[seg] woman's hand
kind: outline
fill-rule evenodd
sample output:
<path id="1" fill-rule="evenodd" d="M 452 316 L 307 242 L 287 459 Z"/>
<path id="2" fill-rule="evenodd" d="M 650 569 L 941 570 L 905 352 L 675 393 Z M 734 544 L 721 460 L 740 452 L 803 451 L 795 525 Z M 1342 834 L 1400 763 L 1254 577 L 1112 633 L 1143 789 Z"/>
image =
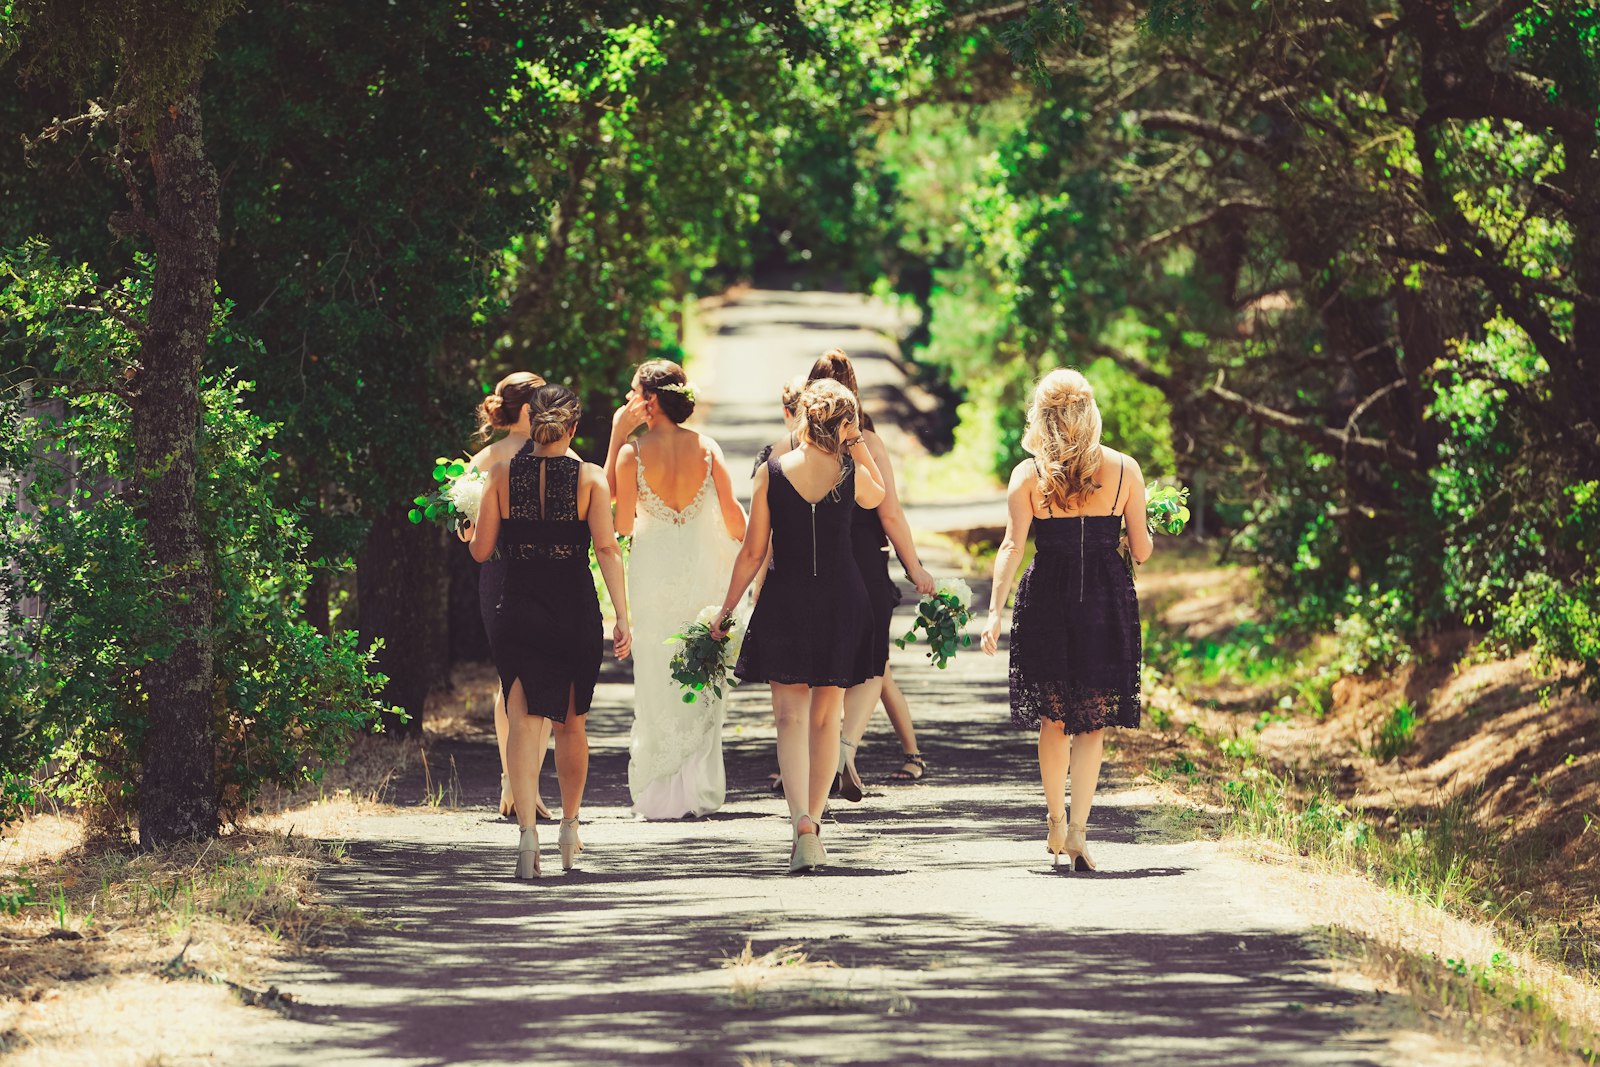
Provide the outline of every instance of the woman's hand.
<path id="1" fill-rule="evenodd" d="M 723 628 L 723 623 L 727 622 L 731 614 L 731 610 L 723 610 L 718 612 L 717 620 L 710 624 L 709 629 L 709 633 L 713 640 L 721 640 L 728 635 L 728 631 Z"/>
<path id="2" fill-rule="evenodd" d="M 613 436 L 627 437 L 645 422 L 645 409 L 646 401 L 644 397 L 635 395 L 615 411 L 613 418 Z"/>
<path id="3" fill-rule="evenodd" d="M 933 594 L 935 590 L 935 581 L 930 572 L 918 563 L 906 569 L 907 576 L 914 586 L 918 594 L 922 596 L 928 596 Z"/>
<path id="4" fill-rule="evenodd" d="M 981 634 L 981 648 L 986 655 L 992 656 L 996 655 L 999 635 L 1001 627 L 1001 619 L 1000 612 L 995 609 L 991 609 L 988 614 L 986 622 Z"/>
<path id="5" fill-rule="evenodd" d="M 631 649 L 632 636 L 630 628 L 627 623 L 619 620 L 614 626 L 613 633 L 613 641 L 614 653 L 618 661 L 627 658 Z"/>

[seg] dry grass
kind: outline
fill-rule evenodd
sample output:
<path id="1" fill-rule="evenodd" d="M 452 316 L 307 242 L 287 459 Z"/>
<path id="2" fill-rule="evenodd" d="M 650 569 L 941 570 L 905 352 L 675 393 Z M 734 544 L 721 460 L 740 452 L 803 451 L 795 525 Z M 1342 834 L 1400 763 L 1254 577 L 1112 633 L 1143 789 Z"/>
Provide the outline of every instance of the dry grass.
<path id="1" fill-rule="evenodd" d="M 778 946 L 760 955 L 754 954 L 751 941 L 747 939 L 741 953 L 723 959 L 720 964 L 727 971 L 730 982 L 730 997 L 738 1006 L 753 1007 L 762 1002 L 763 994 L 769 987 L 806 974 L 838 967 L 833 961 L 812 959 L 800 944 Z"/>
<path id="2" fill-rule="evenodd" d="M 295 790 L 269 790 L 257 801 L 255 813 L 239 819 L 215 840 L 148 852 L 123 844 L 85 841 L 84 821 L 69 813 L 38 813 L 6 829 L 0 844 L 0 1053 L 8 1064 L 152 1064 L 226 1058 L 255 1020 L 246 1003 L 293 1011 L 292 1000 L 267 987 L 280 960 L 340 942 L 362 916 L 318 901 L 314 880 L 320 867 L 344 861 L 343 838 L 356 816 L 387 807 L 397 778 L 422 755 L 414 739 L 361 737 L 344 763 L 324 769 L 322 779 Z"/>
<path id="3" fill-rule="evenodd" d="M 1315 918 L 1335 930 L 1332 947 L 1378 985 L 1407 993 L 1443 1028 L 1464 1036 L 1486 1035 L 1521 1049 L 1523 1057 L 1593 1060 L 1593 1023 L 1600 1015 L 1600 744 L 1595 707 L 1572 695 L 1551 697 L 1525 658 L 1497 662 L 1474 653 L 1464 634 L 1441 638 L 1408 666 L 1380 677 L 1318 683 L 1330 647 L 1324 643 L 1289 652 L 1239 639 L 1252 622 L 1249 587 L 1239 574 L 1208 570 L 1141 581 L 1141 598 L 1158 632 L 1205 656 L 1147 684 L 1155 730 L 1119 739 L 1120 758 L 1178 801 L 1166 828 L 1174 834 L 1233 837 L 1250 854 L 1278 865 L 1301 898 L 1318 900 Z"/>

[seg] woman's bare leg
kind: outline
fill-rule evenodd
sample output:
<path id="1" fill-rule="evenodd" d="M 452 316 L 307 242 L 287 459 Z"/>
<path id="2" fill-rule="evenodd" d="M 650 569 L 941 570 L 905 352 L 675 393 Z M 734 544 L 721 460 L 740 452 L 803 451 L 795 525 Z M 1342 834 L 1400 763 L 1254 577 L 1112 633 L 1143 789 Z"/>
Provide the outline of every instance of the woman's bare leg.
<path id="1" fill-rule="evenodd" d="M 920 755 L 920 750 L 909 704 L 892 674 L 892 669 L 886 669 L 883 683 L 882 702 L 905 756 Z M 914 776 L 902 770 L 895 773 L 894 777 L 904 780 L 915 780 L 920 774 Z"/>
<path id="2" fill-rule="evenodd" d="M 1048 812 L 1052 819 L 1058 821 L 1066 815 L 1066 789 L 1071 751 L 1071 742 L 1060 721 L 1045 719 L 1041 723 L 1038 746 L 1042 783 Z M 1073 784 L 1076 791 L 1077 781 L 1074 775 Z"/>
<path id="3" fill-rule="evenodd" d="M 549 819 L 550 814 L 543 803 L 539 782 L 549 747 L 551 720 L 538 715 L 535 719 L 539 735 L 535 743 L 536 754 L 533 774 L 534 778 L 533 794 L 538 813 Z M 494 712 L 494 725 L 502 772 L 509 785 L 508 741 L 509 737 L 509 722 L 503 695 L 498 684 L 495 689 Z M 501 815 L 511 814 L 502 796 Z"/>
<path id="4" fill-rule="evenodd" d="M 585 788 L 588 770 L 589 752 L 586 731 L 586 715 L 578 715 L 575 710 L 575 697 L 569 692 L 569 702 L 565 722 L 554 723 L 556 766 L 564 820 L 577 819 Z"/>
<path id="5" fill-rule="evenodd" d="M 793 823 L 807 813 L 809 805 L 807 785 L 811 778 L 811 747 L 809 729 L 809 708 L 810 690 L 805 685 L 783 685 L 772 683 L 771 687 L 775 725 L 777 734 L 777 755 L 784 793 Z M 833 761 L 829 758 L 826 763 L 831 784 Z"/>
<path id="6" fill-rule="evenodd" d="M 843 691 L 841 739 L 835 766 L 836 773 L 848 773 L 856 785 L 860 786 L 860 778 L 855 765 L 856 748 L 864 735 L 883 688 L 884 678 L 879 676 Z"/>
<path id="7" fill-rule="evenodd" d="M 818 826 L 826 806 L 834 773 L 845 691 L 839 687 L 819 687 L 810 690 L 809 711 L 809 795 L 806 812 Z M 785 782 L 790 781 L 785 768 Z"/>
<path id="8" fill-rule="evenodd" d="M 1071 783 L 1071 816 L 1070 823 L 1079 826 L 1086 826 L 1089 816 L 1103 759 L 1104 739 L 1105 730 L 1101 729 L 1088 733 L 1076 735 L 1071 738 L 1070 759 Z"/>
<path id="9" fill-rule="evenodd" d="M 526 828 L 537 823 L 537 782 L 536 775 L 539 756 L 537 746 L 543 735 L 543 728 L 538 724 L 548 722 L 544 718 L 528 714 L 525 696 L 520 679 L 513 683 L 508 700 L 506 757 L 507 775 L 513 794 L 519 826 Z"/>

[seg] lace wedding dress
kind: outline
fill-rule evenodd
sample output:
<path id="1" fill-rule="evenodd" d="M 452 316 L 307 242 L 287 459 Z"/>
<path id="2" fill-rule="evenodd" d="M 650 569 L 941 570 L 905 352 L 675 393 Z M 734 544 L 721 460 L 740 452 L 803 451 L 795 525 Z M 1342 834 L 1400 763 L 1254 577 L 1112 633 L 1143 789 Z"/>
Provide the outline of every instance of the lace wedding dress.
<path id="1" fill-rule="evenodd" d="M 669 664 L 675 647 L 665 643 L 706 608 L 720 603 L 727 590 L 738 543 L 727 536 L 707 455 L 705 476 L 694 498 L 681 511 L 670 508 L 647 484 L 642 454 L 637 465 L 637 518 L 630 553 L 628 588 L 634 635 L 635 716 L 630 739 L 629 786 L 635 812 L 652 819 L 672 819 L 714 812 L 725 799 L 725 775 L 722 753 L 723 701 L 704 691 L 694 703 L 684 703 L 682 687 L 672 679 Z"/>

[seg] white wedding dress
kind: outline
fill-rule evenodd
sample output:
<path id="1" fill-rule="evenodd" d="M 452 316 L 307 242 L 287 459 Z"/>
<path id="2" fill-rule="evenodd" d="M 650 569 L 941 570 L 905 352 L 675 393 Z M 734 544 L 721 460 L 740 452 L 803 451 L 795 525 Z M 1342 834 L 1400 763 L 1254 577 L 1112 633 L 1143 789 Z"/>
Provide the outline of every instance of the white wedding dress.
<path id="1" fill-rule="evenodd" d="M 719 605 L 728 588 L 733 561 L 740 547 L 726 532 L 711 472 L 711 457 L 706 456 L 706 474 L 696 495 L 680 512 L 671 508 L 647 485 L 642 454 L 638 458 L 636 522 L 630 551 L 628 593 L 633 623 L 635 716 L 630 737 L 629 786 L 635 812 L 650 819 L 673 819 L 712 812 L 723 804 L 726 786 L 722 752 L 723 701 L 705 690 L 694 703 L 684 703 L 682 687 L 671 677 L 670 662 L 675 647 L 666 643 L 707 607 Z"/>

